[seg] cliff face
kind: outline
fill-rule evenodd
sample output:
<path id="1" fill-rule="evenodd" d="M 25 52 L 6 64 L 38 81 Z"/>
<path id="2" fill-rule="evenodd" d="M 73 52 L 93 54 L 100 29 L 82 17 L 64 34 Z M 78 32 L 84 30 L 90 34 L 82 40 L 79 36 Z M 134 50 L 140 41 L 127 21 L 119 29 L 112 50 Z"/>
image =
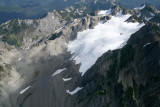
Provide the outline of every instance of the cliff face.
<path id="1" fill-rule="evenodd" d="M 125 47 L 119 50 L 109 51 L 97 60 L 96 64 L 89 69 L 85 75 L 81 83 L 84 88 L 79 94 L 78 98 L 80 98 L 80 104 L 84 105 L 93 106 L 115 106 L 134 106 L 132 107 L 139 106 L 159 106 L 160 102 L 159 98 L 159 83 L 160 73 L 159 75 L 160 67 L 160 58 L 159 54 L 160 50 L 160 36 L 158 32 L 160 31 L 159 27 L 157 25 L 149 23 L 142 28 L 137 32 L 131 36 Z"/>
<path id="2" fill-rule="evenodd" d="M 45 18 L 37 20 L 16 20 L 22 30 L 19 32 L 12 32 L 13 28 L 12 21 L 6 23 L 1 25 L 1 36 L 5 37 L 10 35 L 11 37 L 18 36 L 23 36 L 22 39 L 23 43 L 22 48 L 11 46 L 1 41 L 0 67 L 2 72 L 0 72 L 1 79 L 0 96 L 0 102 L 1 106 L 14 107 L 81 107 L 85 106 L 92 107 L 98 107 L 109 106 L 113 107 L 122 106 L 130 107 L 141 106 L 159 106 L 160 102 L 159 100 L 160 60 L 160 41 L 159 12 L 155 9 L 148 6 L 142 9 L 127 10 L 118 6 L 114 6 L 109 10 L 100 12 L 94 11 L 94 16 L 88 15 L 83 18 L 78 18 L 69 22 L 66 22 L 65 18 L 61 16 L 62 14 L 55 11 L 48 14 Z M 68 51 L 68 47 L 71 42 L 79 39 L 81 33 L 87 32 L 84 37 L 84 40 L 88 35 L 88 31 L 94 31 L 98 25 L 103 25 L 106 23 L 113 23 L 110 25 L 116 25 L 110 30 L 115 29 L 119 38 L 129 32 L 122 33 L 124 30 L 128 31 L 128 27 L 124 27 L 130 23 L 130 27 L 135 29 L 129 29 L 130 32 L 136 31 L 131 36 L 125 45 L 121 44 L 125 47 L 114 50 L 109 50 L 96 60 L 96 63 L 91 66 L 83 75 L 79 72 L 82 65 L 74 57 L 77 53 L 76 52 L 72 53 Z M 93 32 L 90 39 L 82 44 L 83 47 L 88 45 L 84 44 L 101 36 L 102 34 L 95 37 Z M 101 39 L 94 42 L 103 42 L 102 47 L 107 43 L 112 42 Z M 139 25 L 138 22 L 145 25 L 141 29 L 135 30 Z M 14 34 L 12 35 L 4 32 L 6 28 Z M 91 52 L 100 45 L 95 45 L 89 53 Z M 144 17 L 152 17 L 153 18 L 147 21 Z M 38 39 L 30 40 L 32 37 L 38 36 Z M 109 21 L 113 18 L 117 18 L 118 21 Z M 119 21 L 124 23 L 124 25 L 119 25 Z M 75 51 L 82 52 L 81 48 Z M 25 29 L 24 25 L 28 25 L 29 26 Z M 132 26 L 137 24 L 136 28 Z M 99 31 L 103 31 L 102 27 Z M 125 15 L 130 13 L 132 15 Z M 127 19 L 124 21 L 123 17 Z M 76 10 L 71 7 L 70 9 Z M 140 17 L 137 16 L 141 13 Z M 118 30 L 116 29 L 118 24 Z M 124 29 L 121 32 L 120 29 Z M 100 52 L 100 49 L 96 52 Z"/>
<path id="3" fill-rule="evenodd" d="M 90 27 L 92 28 L 102 19 L 108 18 L 108 16 L 88 16 L 83 19 L 79 19 L 72 21 L 64 26 L 57 29 L 54 28 L 60 25 L 58 21 L 55 19 L 49 14 L 46 18 L 34 21 L 39 23 L 34 25 L 32 20 L 19 20 L 20 25 L 23 21 L 30 26 L 35 27 L 29 34 L 29 32 L 24 35 L 24 38 L 31 38 L 30 35 L 33 34 L 40 34 L 38 40 L 29 42 L 28 43 L 31 43 L 27 46 L 27 42 L 25 44 L 22 48 L 16 48 L 12 46 L 5 44 L 1 41 L 1 48 L 3 51 L 1 54 L 1 58 L 2 65 L 5 70 L 4 74 L 7 75 L 0 78 L 3 83 L 1 83 L 2 87 L 1 88 L 1 96 L 0 101 L 2 106 L 12 107 L 19 106 L 48 106 L 64 106 L 60 101 L 64 102 L 68 95 L 66 92 L 66 89 L 74 89 L 74 82 L 67 85 L 64 83 L 61 75 L 57 77 L 52 77 L 52 74 L 57 70 L 61 68 L 67 68 L 63 78 L 68 78 L 73 75 L 72 80 L 76 81 L 80 78 L 80 74 L 78 71 L 79 65 L 75 65 L 74 61 L 69 60 L 72 56 L 67 50 L 67 45 L 69 41 L 74 40 L 77 36 L 77 32 L 82 31 Z M 31 86 L 28 91 L 23 94 L 20 94 L 20 92 L 29 86 Z M 4 24 L 4 28 L 7 28 L 7 26 L 10 26 L 10 22 Z M 5 64 L 10 66 L 12 68 L 5 68 Z M 52 20 L 53 21 L 57 22 L 53 24 L 58 25 L 56 26 L 52 25 Z M 44 30 L 41 34 L 37 29 Z M 44 104 L 43 102 L 47 97 L 48 99 Z M 28 27 L 25 31 L 26 32 L 28 31 Z M 5 33 L 1 36 L 6 36 Z M 22 30 L 19 34 L 23 33 Z M 11 72 L 8 75 L 7 72 Z M 52 96 L 48 96 L 49 93 Z M 63 94 L 65 96 L 62 98 Z M 42 35 L 47 34 L 44 36 Z"/>
<path id="4" fill-rule="evenodd" d="M 71 96 L 65 91 L 68 90 L 74 90 L 78 85 L 81 79 L 81 75 L 79 72 L 78 73 L 80 64 L 76 65 L 74 60 L 70 60 L 72 57 L 71 53 L 67 51 L 67 45 L 69 41 L 74 40 L 77 36 L 77 32 L 82 31 L 90 27 L 94 27 L 100 20 L 106 17 L 107 16 L 97 16 L 93 17 L 89 16 L 82 19 L 78 19 L 70 24 L 66 26 L 60 31 L 44 39 L 38 44 L 34 45 L 29 52 L 29 57 L 31 57 L 31 65 L 34 69 L 34 70 L 39 72 L 39 74 L 37 78 L 36 76 L 36 81 L 30 82 L 32 83 L 27 86 L 31 85 L 32 86 L 29 91 L 26 92 L 18 97 L 17 102 L 18 105 L 26 107 L 29 106 L 38 107 L 42 107 L 46 106 L 49 107 L 56 106 L 60 107 L 69 106 L 74 106 L 74 102 L 72 102 L 72 96 Z M 58 75 L 53 76 L 51 75 L 59 69 L 63 69 L 66 68 L 66 70 Z M 72 78 L 71 81 L 66 81 L 65 83 L 64 79 L 69 79 L 67 78 Z M 36 50 L 40 50 L 36 52 L 35 53 Z"/>
<path id="5" fill-rule="evenodd" d="M 2 41 L 6 42 L 10 45 L 14 45 L 18 47 L 22 47 L 23 45 L 23 48 L 31 47 L 33 44 L 43 37 L 47 35 L 53 34 L 54 32 L 55 31 L 63 26 L 65 22 L 63 21 L 61 17 L 57 12 L 58 11 L 52 11 L 54 12 L 49 12 L 46 17 L 43 18 L 38 20 L 21 20 L 17 19 L 8 21 L 9 22 L 3 23 L 0 27 L 0 35 L 3 36 L 2 39 Z"/>

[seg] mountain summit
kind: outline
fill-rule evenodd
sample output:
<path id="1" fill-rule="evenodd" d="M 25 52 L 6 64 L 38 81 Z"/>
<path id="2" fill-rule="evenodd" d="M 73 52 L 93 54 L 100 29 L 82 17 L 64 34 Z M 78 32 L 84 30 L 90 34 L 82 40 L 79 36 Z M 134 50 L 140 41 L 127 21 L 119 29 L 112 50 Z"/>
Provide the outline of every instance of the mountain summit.
<path id="1" fill-rule="evenodd" d="M 147 3 L 151 4 L 160 9 L 159 7 L 160 3 L 160 1 L 158 0 L 33 0 L 35 1 L 29 0 L 1 0 L 0 3 L 0 16 L 1 16 L 0 20 L 0 24 L 5 22 L 11 19 L 36 19 L 44 17 L 47 13 L 55 9 L 58 10 L 62 10 L 66 8 L 67 7 L 72 6 L 78 4 L 84 5 L 86 6 L 88 5 L 92 7 L 93 8 L 91 9 L 99 7 L 98 8 L 102 7 L 103 10 L 105 6 L 106 7 L 109 7 L 110 4 L 117 4 L 121 6 L 126 8 L 130 8 L 130 9 L 138 6 L 142 4 Z"/>

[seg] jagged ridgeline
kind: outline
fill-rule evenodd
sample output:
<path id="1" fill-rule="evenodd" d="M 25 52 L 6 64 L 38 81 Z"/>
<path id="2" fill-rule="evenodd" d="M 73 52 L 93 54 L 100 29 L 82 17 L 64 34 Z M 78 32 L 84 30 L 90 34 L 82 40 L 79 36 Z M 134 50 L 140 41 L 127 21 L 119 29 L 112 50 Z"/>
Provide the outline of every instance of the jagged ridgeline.
<path id="1" fill-rule="evenodd" d="M 61 10 L 55 10 L 48 12 L 46 16 L 42 18 L 31 20 L 33 19 L 18 19 L 10 20 L 0 25 L 0 107 L 159 107 L 160 103 L 160 22 L 160 11 L 155 6 L 148 4 L 143 4 L 139 7 L 129 9 L 114 3 L 120 3 L 115 0 L 82 0 L 73 5 Z M 55 1 L 59 7 L 65 3 L 70 2 L 67 0 L 60 5 Z M 37 1 L 29 2 L 31 6 Z M 152 3 L 159 3 L 156 0 Z M 39 1 L 44 3 L 46 1 Z M 21 3 L 18 0 L 17 3 Z M 135 1 L 131 1 L 132 4 Z"/>
<path id="2" fill-rule="evenodd" d="M 85 2 L 81 2 L 79 3 L 78 3 L 74 6 L 67 7 L 66 9 L 59 11 L 55 11 L 51 12 L 44 17 L 44 18 L 37 20 L 23 20 L 17 19 L 11 20 L 5 23 L 0 25 L 0 35 L 2 36 L 2 40 L 10 45 L 13 45 L 18 47 L 25 46 L 27 41 L 30 42 L 31 42 L 35 41 L 39 39 L 43 36 L 47 34 L 48 35 L 54 33 L 55 28 L 56 29 L 60 29 L 58 27 L 63 24 L 67 24 L 73 21 L 75 20 L 73 19 L 81 18 L 85 17 L 87 14 L 93 16 L 95 16 L 96 15 L 98 10 L 102 10 L 111 8 L 114 5 L 111 1 L 110 3 L 106 2 L 107 3 L 100 2 L 96 4 L 92 3 L 89 2 L 89 4 Z M 128 11 L 131 13 L 135 13 L 137 14 L 133 14 L 128 20 L 133 21 L 132 18 L 139 22 L 146 21 L 147 17 L 153 17 L 150 13 L 154 13 L 153 15 L 158 13 L 159 9 L 158 11 L 155 7 L 148 4 L 148 5 L 149 6 L 142 10 L 140 10 Z M 50 21 L 53 20 L 53 22 L 57 21 L 59 21 L 54 24 L 50 24 Z M 155 16 L 157 17 L 154 17 L 154 21 L 158 20 L 158 15 Z M 53 18 L 54 14 L 57 20 L 54 20 Z M 46 26 L 46 28 L 44 27 L 42 26 Z M 88 4 L 87 6 L 85 5 Z"/>
<path id="3" fill-rule="evenodd" d="M 19 47 L 24 46 L 26 45 L 26 41 L 28 41 L 32 42 L 37 40 L 43 36 L 46 35 L 53 33 L 54 33 L 54 30 L 58 30 L 60 25 L 65 24 L 71 23 L 74 19 L 86 17 L 85 16 L 88 14 L 93 16 L 96 15 L 96 11 L 100 9 L 101 10 L 110 8 L 113 4 L 107 2 L 105 3 L 101 2 L 96 4 L 88 2 L 90 3 L 86 5 L 86 3 L 78 2 L 76 5 L 68 7 L 63 10 L 58 11 L 54 10 L 53 12 L 49 12 L 45 17 L 38 20 L 23 20 L 17 19 L 11 20 L 7 22 L 0 25 L 0 35 L 3 35 L 2 40 L 10 45 L 13 45 Z M 50 21 L 53 20 L 52 22 L 57 22 L 52 24 L 51 25 Z M 26 40 L 25 38 L 29 39 L 30 40 Z M 47 28 L 44 27 L 46 26 Z"/>
<path id="4" fill-rule="evenodd" d="M 18 19 L 16 18 L 25 19 L 36 19 L 44 17 L 47 13 L 47 12 L 51 11 L 55 9 L 61 10 L 69 6 L 74 5 L 74 3 L 78 1 L 79 0 L 1 0 L 0 3 L 0 14 L 1 18 L 0 19 L 0 23 L 3 23 L 11 19 Z"/>
<path id="5" fill-rule="evenodd" d="M 26 33 L 30 34 L 29 33 L 34 31 L 35 27 L 33 26 L 37 26 L 38 23 L 34 22 L 32 23 L 34 24 L 30 25 L 27 24 L 23 21 L 18 20 L 14 19 L 16 20 L 12 20 L 7 23 L 7 25 L 1 25 L 0 28 L 0 34 L 5 36 L 2 37 L 2 41 L 6 42 L 10 45 L 14 45 L 18 47 L 21 47 L 23 44 L 23 38 L 25 37 L 25 33 Z M 33 38 L 34 40 L 34 37 Z"/>
<path id="6" fill-rule="evenodd" d="M 158 0 L 33 0 L 1 0 L 0 3 L 0 14 L 1 18 L 0 19 L 0 23 L 3 23 L 11 19 L 19 18 L 22 19 L 34 19 L 41 18 L 45 16 L 47 12 L 51 11 L 55 9 L 62 10 L 67 7 L 73 5 L 77 4 L 78 2 L 82 4 L 81 5 L 85 5 L 83 4 L 81 3 L 87 3 L 89 4 L 85 4 L 86 7 L 88 5 L 92 7 L 90 8 L 95 8 L 99 7 L 100 8 L 105 8 L 102 6 L 106 6 L 107 3 L 113 3 L 113 2 L 118 4 L 122 6 L 122 7 L 129 8 L 133 8 L 140 5 L 140 4 L 144 3 L 148 3 L 153 5 L 159 8 L 160 1 Z"/>

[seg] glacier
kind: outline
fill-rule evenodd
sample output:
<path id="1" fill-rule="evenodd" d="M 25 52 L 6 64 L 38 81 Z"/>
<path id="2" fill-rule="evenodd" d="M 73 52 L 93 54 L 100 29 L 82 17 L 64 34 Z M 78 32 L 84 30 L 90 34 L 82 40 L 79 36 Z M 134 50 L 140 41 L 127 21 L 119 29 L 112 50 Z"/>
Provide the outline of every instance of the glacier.
<path id="1" fill-rule="evenodd" d="M 96 60 L 106 52 L 109 50 L 114 50 L 123 47 L 132 34 L 139 30 L 143 25 L 144 27 L 144 23 L 141 23 L 141 24 L 137 22 L 136 23 L 128 22 L 125 21 L 132 15 L 128 14 L 124 15 L 120 12 L 116 15 L 111 17 L 111 19 L 104 23 L 100 22 L 93 28 L 95 29 L 88 29 L 81 32 L 78 32 L 77 38 L 74 40 L 69 42 L 68 45 L 68 51 L 72 53 L 70 54 L 73 54 L 72 60 L 75 60 L 76 64 L 81 64 L 80 67 L 79 71 L 82 75 L 83 76 L 88 69 L 93 65 L 95 64 Z"/>

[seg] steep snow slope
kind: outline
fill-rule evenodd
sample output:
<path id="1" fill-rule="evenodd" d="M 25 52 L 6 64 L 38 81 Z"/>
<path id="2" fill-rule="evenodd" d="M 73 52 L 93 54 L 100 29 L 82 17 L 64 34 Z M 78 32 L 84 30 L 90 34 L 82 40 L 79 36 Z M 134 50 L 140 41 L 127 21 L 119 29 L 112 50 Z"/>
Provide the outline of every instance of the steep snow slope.
<path id="1" fill-rule="evenodd" d="M 120 12 L 116 14 L 118 15 L 112 16 L 112 17 L 109 21 L 105 23 L 101 22 L 93 29 L 88 29 L 84 31 L 78 33 L 76 40 L 70 42 L 68 46 L 68 51 L 70 51 L 73 55 L 73 57 L 72 57 L 76 62 L 76 64 L 82 63 L 81 64 L 79 71 L 80 72 L 82 73 L 82 77 L 86 71 L 94 64 L 99 57 L 107 51 L 110 50 L 112 50 L 123 47 L 131 35 L 132 34 L 139 30 L 144 24 L 142 23 L 143 24 L 128 22 L 124 22 L 132 15 L 126 14 L 128 15 L 124 15 Z M 107 12 L 106 14 L 108 14 Z"/>

